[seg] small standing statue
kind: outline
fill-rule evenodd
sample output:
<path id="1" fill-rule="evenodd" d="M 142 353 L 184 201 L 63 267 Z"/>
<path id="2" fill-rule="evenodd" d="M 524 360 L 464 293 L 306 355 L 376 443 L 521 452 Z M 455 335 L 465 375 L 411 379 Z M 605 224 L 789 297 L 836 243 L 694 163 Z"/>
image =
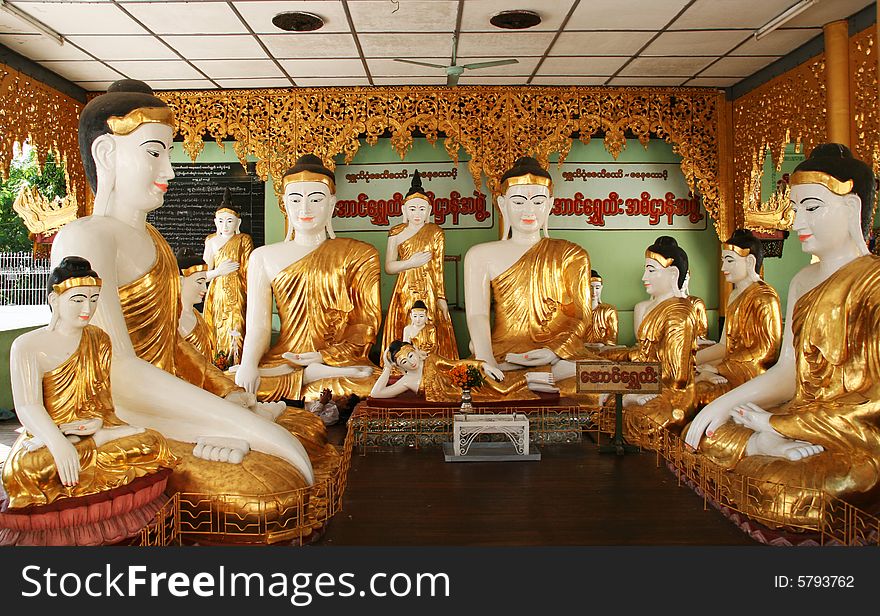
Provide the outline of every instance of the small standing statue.
<path id="1" fill-rule="evenodd" d="M 618 314 L 615 306 L 601 302 L 601 297 L 603 286 L 603 279 L 596 270 L 591 270 L 590 285 L 593 316 L 592 326 L 588 338 L 590 343 L 612 346 L 617 345 L 618 335 Z"/>
<path id="2" fill-rule="evenodd" d="M 180 335 L 210 361 L 214 362 L 215 356 L 211 331 L 201 314 L 194 308 L 195 304 L 203 303 L 207 290 L 207 275 L 209 268 L 202 258 L 194 254 L 187 247 L 176 251 L 177 264 L 180 270 L 181 288 L 181 303 L 182 307 L 178 325 Z"/>
<path id="3" fill-rule="evenodd" d="M 241 216 L 232 203 L 230 190 L 226 187 L 221 205 L 215 212 L 216 233 L 206 237 L 203 259 L 211 268 L 207 273 L 208 289 L 204 306 L 204 318 L 210 330 L 215 353 L 224 353 L 227 363 L 236 363 L 241 354 L 246 310 L 247 282 L 247 263 L 254 246 L 251 236 L 240 232 Z"/>
<path id="4" fill-rule="evenodd" d="M 459 355 L 446 300 L 444 280 L 444 266 L 445 242 L 443 229 L 434 223 L 427 222 L 430 211 L 429 199 L 421 183 L 420 175 L 416 169 L 402 209 L 405 223 L 394 226 L 389 232 L 386 253 L 385 271 L 390 275 L 398 275 L 389 305 L 383 333 L 383 357 L 390 341 L 401 338 L 404 328 L 410 317 L 410 307 L 420 301 L 424 307 L 427 320 L 425 327 L 433 331 L 436 340 L 432 349 L 423 349 L 450 359 L 458 359 Z"/>

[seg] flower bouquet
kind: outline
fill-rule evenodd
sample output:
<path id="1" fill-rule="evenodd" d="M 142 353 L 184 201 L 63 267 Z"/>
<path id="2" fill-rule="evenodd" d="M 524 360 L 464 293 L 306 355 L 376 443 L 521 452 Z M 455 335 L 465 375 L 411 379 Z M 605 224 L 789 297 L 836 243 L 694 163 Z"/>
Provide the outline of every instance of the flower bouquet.
<path id="1" fill-rule="evenodd" d="M 226 371 L 229 367 L 229 363 L 227 353 L 221 350 L 215 354 L 214 362 L 213 362 L 216 367 L 222 371 Z"/>
<path id="2" fill-rule="evenodd" d="M 463 364 L 458 364 L 448 371 L 452 384 L 461 389 L 461 411 L 466 413 L 473 411 L 471 389 L 484 385 L 484 378 L 479 368 L 473 365 Z"/>

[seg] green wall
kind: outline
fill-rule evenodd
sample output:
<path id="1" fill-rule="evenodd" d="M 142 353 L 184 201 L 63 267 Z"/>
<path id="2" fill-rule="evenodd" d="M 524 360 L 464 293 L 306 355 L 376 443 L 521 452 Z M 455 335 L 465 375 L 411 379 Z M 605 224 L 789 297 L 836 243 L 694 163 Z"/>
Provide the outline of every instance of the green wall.
<path id="1" fill-rule="evenodd" d="M 573 241 L 589 251 L 593 268 L 600 272 L 604 279 L 603 301 L 616 305 L 620 314 L 620 343 L 633 344 L 632 311 L 634 304 L 647 298 L 641 280 L 644 263 L 644 249 L 666 231 L 551 230 L 551 236 Z M 704 299 L 708 308 L 710 337 L 717 339 L 718 277 L 718 241 L 710 219 L 705 230 L 669 232 L 689 254 L 691 274 L 690 293 Z M 497 212 L 494 227 L 483 229 L 446 230 L 446 254 L 463 256 L 473 244 L 499 239 Z M 677 162 L 681 159 L 673 153 L 670 145 L 660 140 L 652 140 L 647 150 L 639 145 L 627 147 L 618 158 L 618 162 Z M 270 180 L 266 192 L 266 242 L 283 240 L 284 223 Z M 389 139 L 380 139 L 375 147 L 363 144 L 351 164 L 397 161 L 401 158 L 392 150 Z M 593 140 L 587 145 L 574 141 L 569 159 L 611 163 L 615 161 L 604 149 L 601 140 Z M 458 296 L 461 308 L 451 310 L 459 349 L 463 356 L 467 356 L 468 335 L 463 307 L 463 272 L 458 271 Z M 449 161 L 441 142 L 433 146 L 424 139 L 417 139 L 406 159 L 424 161 Z M 228 144 L 224 151 L 214 142 L 207 143 L 197 162 L 225 162 L 238 160 Z M 384 266 L 387 231 L 338 233 L 368 242 L 377 248 Z M 387 308 L 395 278 L 383 272 L 381 282 L 383 309 Z M 448 263 L 446 274 L 447 296 L 452 303 L 456 296 L 454 269 Z M 470 185 L 466 156 L 462 151 L 459 166 L 463 188 Z M 176 147 L 171 158 L 176 162 L 190 162 L 180 147 Z"/>

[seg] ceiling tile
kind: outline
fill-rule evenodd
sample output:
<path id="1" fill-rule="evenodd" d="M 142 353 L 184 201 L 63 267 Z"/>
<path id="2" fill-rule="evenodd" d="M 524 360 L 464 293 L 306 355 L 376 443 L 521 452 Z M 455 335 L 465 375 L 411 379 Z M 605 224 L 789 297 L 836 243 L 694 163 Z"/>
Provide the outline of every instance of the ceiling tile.
<path id="1" fill-rule="evenodd" d="M 213 89 L 217 87 L 210 81 L 205 79 L 199 80 L 150 80 L 146 82 L 154 91 L 169 90 L 196 89 Z"/>
<path id="2" fill-rule="evenodd" d="M 702 77 L 737 77 L 742 78 L 751 75 L 779 59 L 778 57 L 770 56 L 758 56 L 756 57 L 729 57 L 720 59 L 699 75 Z"/>
<path id="3" fill-rule="evenodd" d="M 442 57 L 451 58 L 453 39 L 452 34 L 424 34 L 420 33 L 404 36 L 397 34 L 363 34 L 358 36 L 361 46 L 366 57 L 385 57 L 389 58 L 398 57 L 418 58 L 425 57 Z M 462 48 L 461 43 L 459 47 L 459 54 Z"/>
<path id="4" fill-rule="evenodd" d="M 145 30 L 115 5 L 110 3 L 72 3 L 68 4 L 29 2 L 16 2 L 17 6 L 64 36 L 83 34 L 148 34 Z"/>
<path id="5" fill-rule="evenodd" d="M 684 29 L 745 28 L 755 30 L 794 4 L 798 0 L 762 0 L 758 2 L 743 2 L 743 0 L 696 0 L 669 28 L 673 30 Z"/>
<path id="6" fill-rule="evenodd" d="M 289 34 L 275 35 L 261 35 L 260 38 L 269 50 L 271 54 L 277 58 L 345 58 L 358 57 L 358 52 L 351 34 L 334 34 L 298 33 L 294 35 Z"/>
<path id="7" fill-rule="evenodd" d="M 226 35 L 222 36 L 214 35 L 210 36 L 163 36 L 164 40 L 186 58 L 191 60 L 200 59 L 266 59 L 267 55 L 252 35 Z"/>
<path id="8" fill-rule="evenodd" d="M 490 18 L 500 12 L 513 9 L 530 10 L 538 13 L 541 19 L 541 23 L 527 31 L 554 31 L 558 29 L 573 4 L 573 0 L 558 0 L 551 2 L 544 0 L 517 0 L 514 7 L 509 0 L 481 0 L 477 2 L 464 2 L 461 28 L 463 32 L 481 31 L 498 32 L 497 28 L 490 23 Z"/>
<path id="9" fill-rule="evenodd" d="M 394 3 L 383 1 L 365 0 L 349 0 L 348 4 L 355 32 L 455 32 L 458 1 L 438 0 L 427 1 L 409 0 Z"/>
<path id="10" fill-rule="evenodd" d="M 14 51 L 34 61 L 55 60 L 90 60 L 89 56 L 69 43 L 60 46 L 52 39 L 43 35 L 27 34 L 1 34 L 0 39 L 0 44 L 4 45 Z"/>
<path id="11" fill-rule="evenodd" d="M 179 59 L 177 55 L 153 36 L 70 36 L 69 40 L 100 59 L 105 61 L 116 60 L 148 60 Z"/>
<path id="12" fill-rule="evenodd" d="M 341 77 L 366 77 L 361 59 L 316 59 L 304 60 L 294 59 L 292 60 L 280 60 L 281 64 L 298 83 L 300 78 Z"/>
<path id="13" fill-rule="evenodd" d="M 687 79 L 680 77 L 616 77 L 608 84 L 611 86 L 680 86 Z"/>
<path id="14" fill-rule="evenodd" d="M 757 40 L 752 37 L 739 47 L 730 53 L 732 55 L 785 55 L 816 37 L 822 35 L 822 29 L 784 29 L 780 28 Z"/>
<path id="15" fill-rule="evenodd" d="M 554 34 L 549 32 L 500 32 L 486 34 L 466 33 L 462 34 L 458 47 L 458 55 L 475 56 L 491 56 L 506 57 L 529 56 L 543 56 L 553 39 Z"/>
<path id="16" fill-rule="evenodd" d="M 62 76 L 71 81 L 101 81 L 108 80 L 113 81 L 119 79 L 125 76 L 97 61 L 48 61 L 40 63 L 46 68 Z"/>
<path id="17" fill-rule="evenodd" d="M 581 75 L 610 76 L 620 68 L 629 58 L 619 57 L 548 57 L 541 65 L 538 74 L 543 76 L 552 75 L 562 75 L 577 76 Z"/>
<path id="18" fill-rule="evenodd" d="M 22 20 L 4 11 L 0 11 L 0 33 L 11 34 L 38 34 L 40 32 Z M 47 40 L 52 40 L 47 38 Z"/>
<path id="19" fill-rule="evenodd" d="M 601 32 L 563 32 L 554 44 L 550 55 L 574 56 L 581 55 L 631 55 L 637 52 L 655 35 L 651 32 L 621 32 L 605 31 Z"/>
<path id="20" fill-rule="evenodd" d="M 109 63 L 115 68 L 132 78 L 145 81 L 152 80 L 175 79 L 205 79 L 198 71 L 184 61 L 117 61 Z"/>
<path id="21" fill-rule="evenodd" d="M 428 67 L 406 63 L 397 62 L 391 59 L 378 59 L 368 58 L 367 62 L 370 72 L 373 77 L 380 76 L 411 76 L 415 75 L 426 76 L 440 75 L 445 81 L 445 72 L 443 68 L 436 68 Z M 421 58 L 419 60 L 445 66 L 449 60 L 445 58 Z"/>
<path id="22" fill-rule="evenodd" d="M 283 74 L 273 61 L 268 60 L 201 60 L 193 61 L 193 64 L 213 79 L 224 78 L 230 79 L 244 76 L 257 78 L 274 77 L 283 77 Z"/>
<path id="23" fill-rule="evenodd" d="M 373 81 L 375 85 L 380 86 L 409 85 L 427 85 L 440 86 L 445 85 L 446 81 L 445 74 L 437 77 L 414 76 L 374 77 Z"/>
<path id="24" fill-rule="evenodd" d="M 858 12 L 867 6 L 875 4 L 874 0 L 828 0 L 815 4 L 799 15 L 793 18 L 784 25 L 788 27 L 821 27 L 825 24 L 848 17 Z"/>
<path id="25" fill-rule="evenodd" d="M 704 77 L 700 76 L 692 79 L 686 82 L 685 86 L 717 87 L 722 88 L 731 87 L 741 81 L 741 79 L 736 77 Z"/>
<path id="26" fill-rule="evenodd" d="M 693 76 L 708 65 L 708 64 L 716 58 L 696 56 L 679 58 L 665 57 L 636 58 L 620 72 L 622 76 L 633 76 L 637 77 L 648 76 Z"/>
<path id="27" fill-rule="evenodd" d="M 477 74 L 487 76 L 523 75 L 528 76 L 532 73 L 538 64 L 539 58 L 535 57 L 531 58 L 527 58 L 523 57 L 515 64 L 466 70 L 463 76 L 473 76 Z M 461 65 L 498 60 L 498 58 L 474 57 L 459 57 L 456 64 Z"/>
<path id="28" fill-rule="evenodd" d="M 223 33 L 246 34 L 247 30 L 240 20 L 225 2 L 150 2 L 126 4 L 124 8 L 156 34 L 180 34 L 193 33 L 204 34 Z"/>
<path id="29" fill-rule="evenodd" d="M 272 2 L 257 1 L 255 2 L 237 2 L 235 6 L 256 34 L 278 34 L 284 32 L 272 24 L 272 18 L 279 13 L 294 10 L 315 14 L 324 19 L 324 25 L 319 29 L 320 33 L 351 32 L 341 2 L 324 1 Z M 293 37 L 302 33 L 291 33 Z"/>
<path id="30" fill-rule="evenodd" d="M 744 41 L 750 36 L 750 32 L 742 30 L 718 30 L 716 31 L 708 31 L 666 32 L 662 33 L 642 52 L 642 56 L 677 56 L 700 55 L 723 55 Z"/>
<path id="31" fill-rule="evenodd" d="M 658 30 L 665 26 L 690 0 L 592 0 L 581 2 L 573 13 L 565 30 L 604 30 L 639 29 Z"/>
<path id="32" fill-rule="evenodd" d="M 217 83 L 223 88 L 234 89 L 271 88 L 286 88 L 291 87 L 290 81 L 285 78 L 259 78 L 255 79 L 216 79 Z"/>
<path id="33" fill-rule="evenodd" d="M 333 86 L 340 87 L 369 86 L 369 80 L 365 77 L 360 78 L 346 77 L 324 77 L 322 78 L 302 78 L 296 79 L 296 85 L 303 87 L 329 87 Z"/>
<path id="34" fill-rule="evenodd" d="M 529 77 L 525 75 L 521 76 L 490 76 L 480 75 L 475 72 L 471 74 L 466 73 L 460 78 L 459 85 L 515 85 L 520 86 L 525 85 Z"/>
<path id="35" fill-rule="evenodd" d="M 75 83 L 84 89 L 88 91 L 95 92 L 105 92 L 114 81 L 80 81 Z"/>
<path id="36" fill-rule="evenodd" d="M 537 75 L 532 80 L 532 85 L 550 85 L 573 86 L 603 86 L 608 77 L 578 76 L 547 76 Z"/>

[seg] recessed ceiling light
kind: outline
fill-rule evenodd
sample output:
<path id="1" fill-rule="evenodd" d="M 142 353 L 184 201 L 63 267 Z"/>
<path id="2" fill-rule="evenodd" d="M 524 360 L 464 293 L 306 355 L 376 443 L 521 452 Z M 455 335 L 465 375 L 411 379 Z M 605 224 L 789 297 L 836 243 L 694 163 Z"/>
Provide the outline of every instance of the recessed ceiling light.
<path id="1" fill-rule="evenodd" d="M 324 25 L 324 20 L 320 17 L 311 13 L 297 11 L 295 12 L 285 12 L 275 15 L 272 20 L 273 24 L 280 29 L 292 32 L 305 32 L 317 30 Z"/>
<path id="2" fill-rule="evenodd" d="M 537 12 L 526 10 L 510 10 L 503 11 L 495 15 L 490 19 L 490 23 L 499 28 L 517 30 L 525 29 L 533 27 L 541 23 L 541 18 Z"/>

